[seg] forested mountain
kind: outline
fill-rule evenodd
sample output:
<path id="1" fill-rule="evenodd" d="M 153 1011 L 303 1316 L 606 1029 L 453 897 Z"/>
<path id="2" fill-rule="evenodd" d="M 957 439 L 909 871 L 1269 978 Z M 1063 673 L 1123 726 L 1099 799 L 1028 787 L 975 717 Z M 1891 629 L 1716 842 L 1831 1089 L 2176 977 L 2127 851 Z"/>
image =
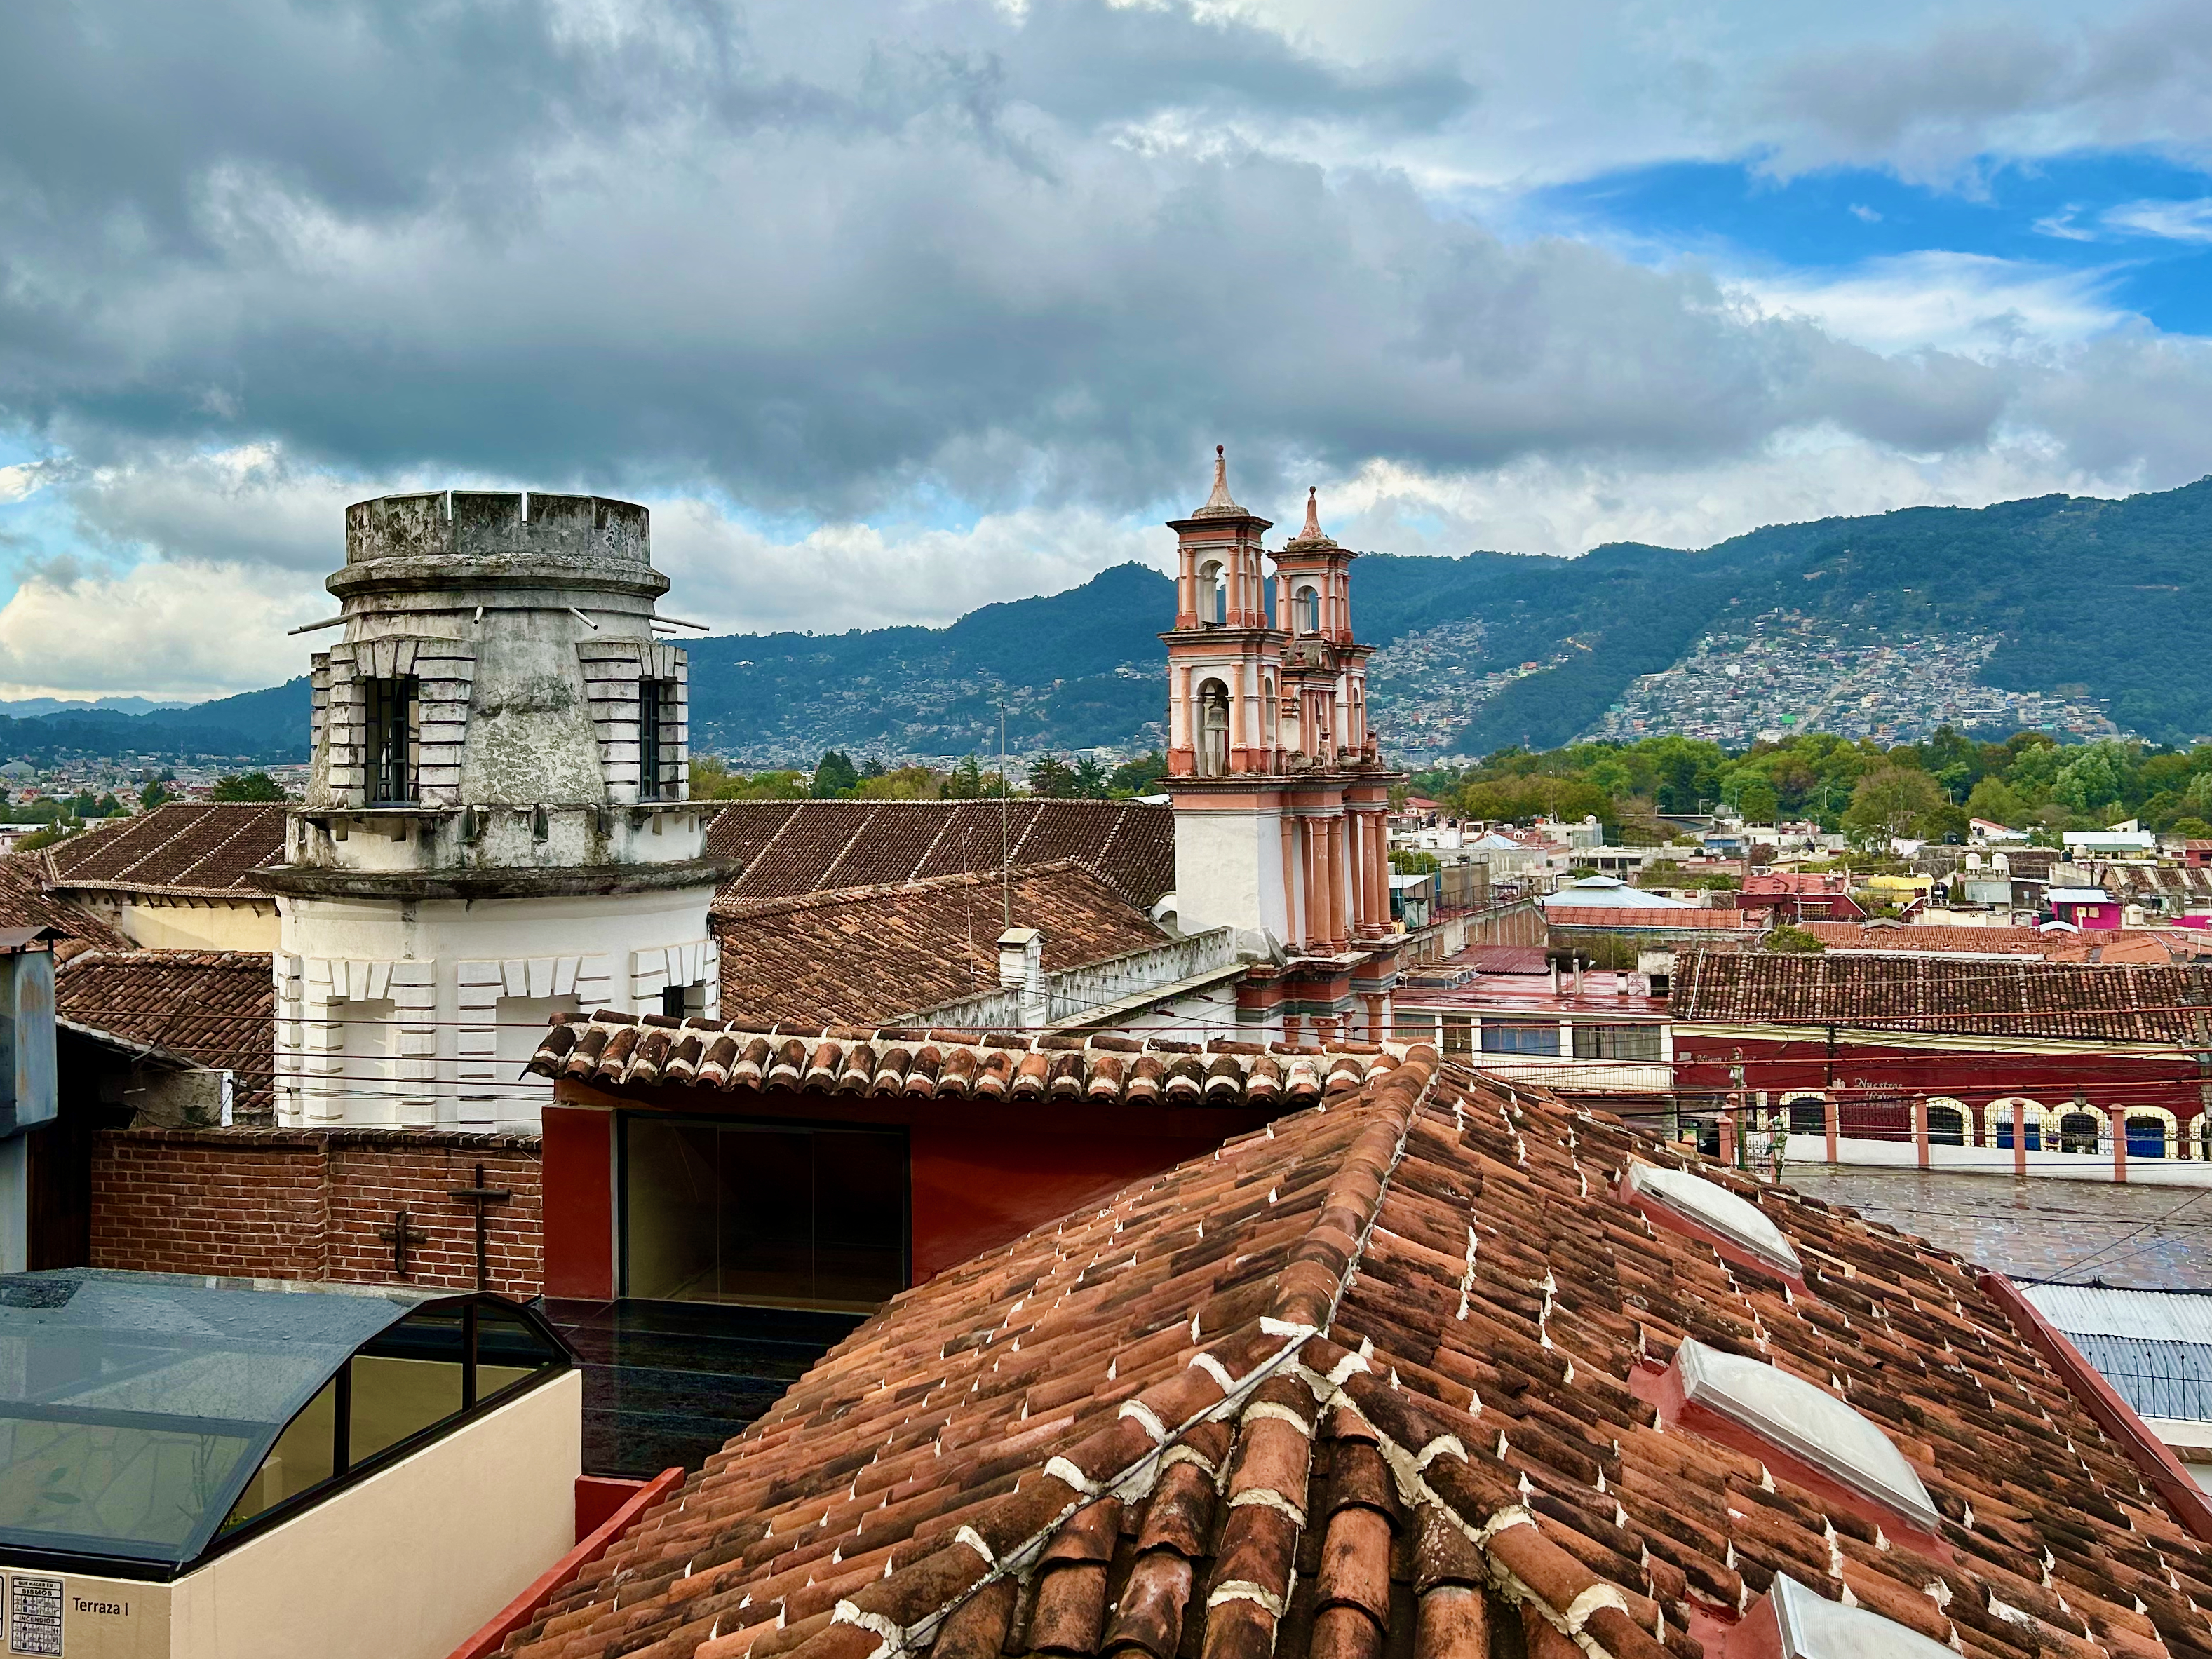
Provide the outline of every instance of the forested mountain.
<path id="1" fill-rule="evenodd" d="M 1512 744 L 1558 745 L 1591 728 L 1637 678 L 1676 664 L 1699 638 L 1741 619 L 1783 610 L 1866 638 L 1915 633 L 2000 636 L 1982 678 L 1998 688 L 2106 699 L 2118 725 L 2166 744 L 2212 732 L 2212 478 L 2173 490 L 2113 501 L 2053 495 L 1977 509 L 1927 508 L 1764 528 L 1698 551 L 1618 543 L 1573 559 L 1477 551 L 1455 559 L 1368 555 L 1354 568 L 1354 616 L 1362 638 L 1386 646 L 1456 624 L 1476 643 L 1455 657 L 1449 673 L 1470 678 L 1536 663 L 1484 702 L 1451 747 L 1473 755 Z M 759 763 L 806 762 L 832 745 L 862 752 L 955 755 L 995 747 L 1002 703 L 1012 749 L 1073 748 L 1156 742 L 1165 702 L 1159 632 L 1173 621 L 1172 584 L 1133 563 L 1109 569 L 1068 592 L 985 606 L 947 627 L 729 636 L 690 641 L 696 747 Z M 0 744 L 14 753 L 126 749 L 287 758 L 305 755 L 309 700 L 305 679 L 184 709 L 65 712 L 0 724 Z"/>

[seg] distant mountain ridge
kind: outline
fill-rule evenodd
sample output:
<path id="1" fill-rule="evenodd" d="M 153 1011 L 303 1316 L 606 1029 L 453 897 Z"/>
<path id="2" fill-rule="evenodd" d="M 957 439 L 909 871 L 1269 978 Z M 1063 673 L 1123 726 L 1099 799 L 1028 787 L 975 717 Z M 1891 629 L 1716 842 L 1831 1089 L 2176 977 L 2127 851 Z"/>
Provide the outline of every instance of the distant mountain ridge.
<path id="1" fill-rule="evenodd" d="M 2165 743 L 2212 734 L 2212 656 L 2203 635 L 2212 610 L 2212 477 L 2181 488 L 2115 501 L 2052 495 L 1975 509 L 1927 507 L 1761 528 L 1698 551 L 1614 543 L 1578 557 L 1476 552 L 1453 558 L 1367 554 L 1354 566 L 1353 613 L 1360 637 L 1382 646 L 1449 623 L 1480 622 L 1482 647 L 1454 671 L 1474 676 L 1532 660 L 1552 664 L 1515 680 L 1481 707 L 1455 746 L 1474 754 L 1521 742 L 1553 747 L 1592 726 L 1637 677 L 1671 666 L 1715 625 L 1784 608 L 1872 635 L 1947 630 L 2003 635 L 1984 672 L 1990 684 L 2027 692 L 2083 688 L 2122 726 Z M 979 608 L 946 627 L 721 636 L 689 641 L 694 749 L 757 764 L 809 763 L 828 746 L 879 755 L 990 753 L 1000 736 L 1017 751 L 1157 743 L 1165 705 L 1161 632 L 1173 623 L 1173 583 L 1146 566 L 1126 563 L 1067 592 Z M 310 702 L 305 678 L 258 692 L 145 714 L 77 709 L 0 721 L 0 746 L 13 754 L 137 749 L 279 760 L 305 757 Z"/>

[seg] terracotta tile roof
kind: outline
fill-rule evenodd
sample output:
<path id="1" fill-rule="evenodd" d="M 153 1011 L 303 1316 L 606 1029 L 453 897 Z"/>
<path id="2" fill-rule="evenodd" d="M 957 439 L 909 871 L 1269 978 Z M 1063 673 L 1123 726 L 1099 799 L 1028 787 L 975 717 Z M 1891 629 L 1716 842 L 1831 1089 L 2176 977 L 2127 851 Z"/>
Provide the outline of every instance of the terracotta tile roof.
<path id="1" fill-rule="evenodd" d="M 1677 963 L 1669 988 L 1669 1012 L 1677 1022 L 1901 1027 L 1935 1031 L 2107 1039 L 2203 1046 L 2212 1013 L 2212 969 L 2179 966 L 2150 967 L 1954 960 L 1931 956 L 1864 956 L 1700 951 Z"/>
<path id="2" fill-rule="evenodd" d="M 125 949 L 88 951 L 64 963 L 56 980 L 57 1013 L 70 1021 L 178 1053 L 211 1067 L 234 1072 L 234 1112 L 240 1122 L 265 1121 L 271 1113 L 273 989 L 268 953 Z"/>
<path id="3" fill-rule="evenodd" d="M 994 800 L 944 802 L 795 801 L 740 802 L 725 805 L 708 834 L 709 854 L 738 860 L 742 870 L 723 890 L 725 897 L 778 897 L 850 886 L 872 886 L 1002 867 L 1000 804 Z M 1148 908 L 1174 887 L 1173 822 L 1170 809 L 1134 802 L 1028 800 L 1006 803 L 1004 842 L 1017 868 L 1072 859 L 1093 871 L 1139 905 Z"/>
<path id="4" fill-rule="evenodd" d="M 2045 938 L 2033 927 L 1916 926 L 1866 927 L 1854 922 L 1807 921 L 1796 925 L 1820 939 L 1827 948 L 1857 951 L 1960 952 L 2039 957 L 2045 954 Z"/>
<path id="5" fill-rule="evenodd" d="M 787 899 L 718 898 L 713 923 L 720 942 L 722 1008 L 759 1029 L 784 1021 L 820 1026 L 885 1020 L 992 990 L 998 987 L 997 939 L 1003 927 L 1002 882 L 994 873 L 957 875 L 890 886 L 848 888 Z M 1050 973 L 1168 942 L 1168 935 L 1106 882 L 1073 862 L 1014 872 L 1009 886 L 1015 922 L 1043 932 L 1045 968 Z"/>
<path id="6" fill-rule="evenodd" d="M 1756 932 L 1762 928 L 1764 923 L 1734 908 L 1660 908 L 1563 906 L 1555 904 L 1547 906 L 1544 917 L 1548 926 L 1603 929 L 1656 929 Z"/>
<path id="7" fill-rule="evenodd" d="M 1797 1288 L 1679 1232 L 1657 1231 L 1611 1193 L 1631 1158 L 1679 1162 L 1612 1120 L 1450 1068 L 1418 1048 L 1401 1063 L 1333 1085 L 1328 1100 L 908 1291 L 845 1340 L 508 1643 L 531 1659 L 884 1659 L 1101 1655 L 1127 1659 L 1692 1659 L 1779 1574 L 1904 1623 L 1972 1659 L 2191 1659 L 2212 1650 L 2212 1565 L 1958 1260 L 1841 1212 L 1699 1166 L 1747 1196 L 1791 1238 L 1806 1272 Z M 1656 1422 L 1650 1381 L 1686 1338 L 1776 1364 L 1849 1401 L 1909 1458 L 1941 1513 L 1941 1537 L 1910 1534 L 1792 1464 Z"/>
<path id="8" fill-rule="evenodd" d="M 67 937 L 55 945 L 58 960 L 88 948 L 130 950 L 133 943 L 112 926 L 86 911 L 52 896 L 46 888 L 47 867 L 44 851 L 34 850 L 0 856 L 0 927 L 47 927 L 58 929 Z"/>
<path id="9" fill-rule="evenodd" d="M 929 1099 L 999 1098 L 1182 1104 L 1304 1104 L 1321 1099 L 1325 1088 L 1393 1067 L 1403 1049 L 1346 1042 L 1329 1050 L 1219 1039 L 1207 1042 L 1057 1032 L 1006 1033 L 793 1024 L 759 1030 L 735 1023 L 603 1012 L 556 1020 L 527 1065 L 532 1073 L 605 1085 L 683 1086 L 750 1094 L 775 1088 L 826 1094 L 893 1094 Z"/>
<path id="10" fill-rule="evenodd" d="M 258 867 L 282 861 L 286 808 L 278 805 L 171 803 L 88 835 L 70 837 L 45 851 L 52 884 L 60 889 L 173 893 L 197 896 L 257 896 L 260 891 L 251 873 Z"/>

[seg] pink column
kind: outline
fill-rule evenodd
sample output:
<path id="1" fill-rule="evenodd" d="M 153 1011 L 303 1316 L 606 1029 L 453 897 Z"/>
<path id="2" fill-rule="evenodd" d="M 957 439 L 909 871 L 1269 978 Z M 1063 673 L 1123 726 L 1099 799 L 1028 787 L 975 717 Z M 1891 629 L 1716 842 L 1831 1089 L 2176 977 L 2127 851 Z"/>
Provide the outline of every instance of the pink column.
<path id="1" fill-rule="evenodd" d="M 2026 1140 L 2027 1108 L 2024 1101 L 2015 1098 L 2012 1105 L 2014 1167 L 2015 1175 L 2024 1177 L 2027 1171 L 2027 1151 Z"/>
<path id="2" fill-rule="evenodd" d="M 1826 1160 L 1832 1166 L 1838 1162 L 1838 1143 L 1839 1133 L 1839 1103 L 1832 1095 L 1823 1101 Z"/>
<path id="3" fill-rule="evenodd" d="M 2112 1131 L 2114 1165 L 2114 1180 L 2124 1183 L 2128 1180 L 2124 1108 L 2107 1108 L 2107 1117 Z"/>
<path id="4" fill-rule="evenodd" d="M 1912 1131 L 1916 1149 L 1917 1167 L 1924 1170 L 1930 1167 L 1927 1103 L 1924 1097 L 1915 1097 L 1912 1105 Z"/>

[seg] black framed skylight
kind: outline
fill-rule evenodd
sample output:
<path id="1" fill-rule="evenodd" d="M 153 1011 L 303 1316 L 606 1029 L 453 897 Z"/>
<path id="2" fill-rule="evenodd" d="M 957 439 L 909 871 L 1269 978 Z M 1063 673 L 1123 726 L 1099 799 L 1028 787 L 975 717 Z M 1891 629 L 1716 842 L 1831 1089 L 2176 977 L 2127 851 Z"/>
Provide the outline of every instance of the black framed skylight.
<path id="1" fill-rule="evenodd" d="M 1631 1163 L 1625 1180 L 1629 1194 L 1717 1235 L 1756 1261 L 1792 1278 L 1802 1279 L 1802 1262 L 1788 1238 L 1759 1206 L 1691 1170 L 1668 1169 L 1644 1163 Z"/>
<path id="2" fill-rule="evenodd" d="M 209 1553 L 299 1510 L 459 1426 L 479 1408 L 570 1367 L 572 1358 L 556 1334 L 532 1311 L 496 1296 L 78 1269 L 0 1276 L 0 1556 L 137 1577 L 172 1577 Z"/>
<path id="3" fill-rule="evenodd" d="M 1686 1404 L 1711 1411 L 1925 1531 L 1936 1532 L 1942 1518 L 1916 1472 L 1881 1429 L 1844 1401 L 1815 1384 L 1758 1359 L 1718 1350 L 1686 1337 L 1677 1349 L 1673 1370 Z"/>

